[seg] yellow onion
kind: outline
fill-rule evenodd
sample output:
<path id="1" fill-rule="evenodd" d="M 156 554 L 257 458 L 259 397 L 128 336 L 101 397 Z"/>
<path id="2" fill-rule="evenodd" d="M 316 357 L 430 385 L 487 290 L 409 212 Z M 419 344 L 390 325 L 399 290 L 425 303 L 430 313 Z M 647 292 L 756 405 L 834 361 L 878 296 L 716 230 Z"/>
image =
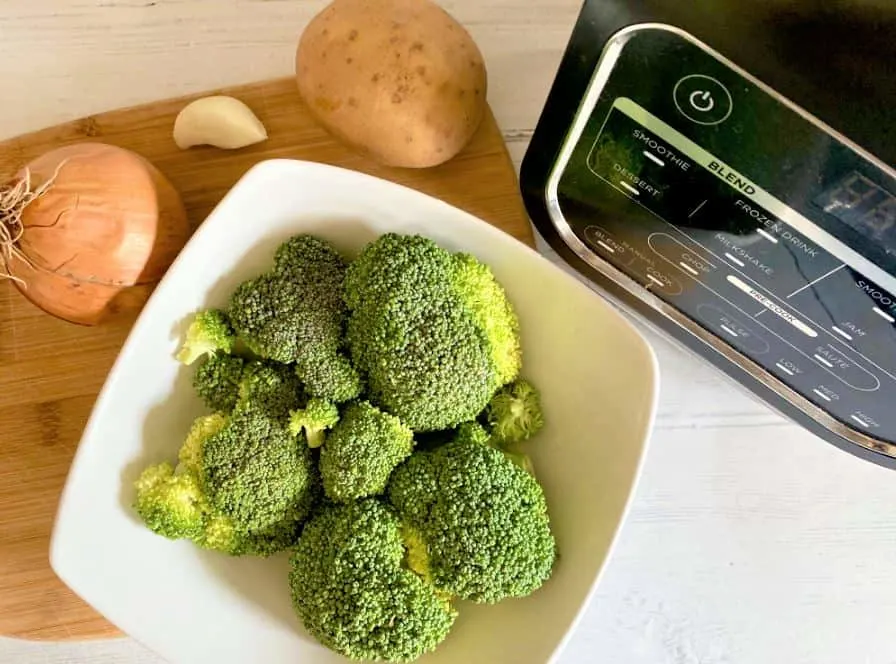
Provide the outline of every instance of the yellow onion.
<path id="1" fill-rule="evenodd" d="M 108 144 L 89 142 L 54 149 L 29 162 L 0 192 L 0 238 L 7 277 L 14 279 L 23 294 L 41 309 L 67 321 L 90 325 L 97 324 L 113 311 L 140 305 L 150 289 L 142 287 L 158 282 L 191 234 L 184 206 L 176 189 L 151 162 L 134 152 Z M 135 287 L 140 293 L 128 292 Z"/>

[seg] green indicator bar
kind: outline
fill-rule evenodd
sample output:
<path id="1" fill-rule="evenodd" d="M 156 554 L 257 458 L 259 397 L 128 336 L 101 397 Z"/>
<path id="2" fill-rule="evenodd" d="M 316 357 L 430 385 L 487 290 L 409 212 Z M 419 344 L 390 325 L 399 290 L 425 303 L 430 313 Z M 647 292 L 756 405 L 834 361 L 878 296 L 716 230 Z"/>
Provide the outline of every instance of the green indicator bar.
<path id="1" fill-rule="evenodd" d="M 636 103 L 627 98 L 617 98 L 614 103 L 614 107 L 652 132 L 705 168 L 731 187 L 781 219 L 788 220 L 793 219 L 797 212 L 756 185 L 747 178 Z"/>
<path id="2" fill-rule="evenodd" d="M 835 238 L 813 222 L 763 189 L 629 98 L 616 98 L 613 107 L 648 130 L 709 171 L 732 188 L 777 219 L 766 219 L 763 214 L 754 218 L 765 228 L 756 230 L 768 239 L 775 242 L 782 241 L 788 244 L 805 244 L 804 240 L 790 230 L 791 228 L 830 253 L 838 260 L 861 272 L 869 278 L 888 289 L 896 289 L 894 277 L 851 247 Z"/>

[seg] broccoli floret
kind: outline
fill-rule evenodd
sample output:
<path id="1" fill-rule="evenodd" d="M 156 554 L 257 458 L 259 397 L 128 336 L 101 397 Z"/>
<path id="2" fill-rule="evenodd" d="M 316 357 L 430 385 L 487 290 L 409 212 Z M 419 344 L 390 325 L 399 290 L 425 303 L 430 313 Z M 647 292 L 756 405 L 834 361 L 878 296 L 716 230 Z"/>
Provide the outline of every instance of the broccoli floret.
<path id="1" fill-rule="evenodd" d="M 198 417 L 192 424 L 186 438 L 179 451 L 176 467 L 167 462 L 147 467 L 135 482 L 136 498 L 134 505 L 136 513 L 150 530 L 169 539 L 194 539 L 201 538 L 205 529 L 208 506 L 202 489 L 199 474 L 203 441 L 224 428 L 227 421 L 223 415 L 215 414 Z"/>
<path id="2" fill-rule="evenodd" d="M 239 388 L 247 361 L 242 357 L 219 353 L 207 357 L 197 368 L 194 374 L 192 384 L 197 395 L 210 410 L 218 412 L 230 412 L 236 404 L 239 397 Z"/>
<path id="3" fill-rule="evenodd" d="M 300 282 L 313 283 L 319 280 L 322 285 L 333 286 L 340 290 L 347 262 L 331 244 L 319 237 L 306 233 L 292 236 L 277 247 L 274 253 L 274 262 L 273 273 L 295 279 Z"/>
<path id="4" fill-rule="evenodd" d="M 534 476 L 535 470 L 530 458 L 524 453 L 511 450 L 507 448 L 479 422 L 465 422 L 455 430 L 454 435 L 450 440 L 460 442 L 487 445 L 499 450 L 503 453 L 505 457 L 524 470 Z"/>
<path id="5" fill-rule="evenodd" d="M 307 444 L 298 444 L 288 428 L 288 419 L 273 416 L 251 402 L 247 405 L 238 405 L 229 419 L 227 426 L 205 440 L 202 446 L 201 481 L 210 505 L 218 513 L 230 519 L 237 534 L 247 540 L 244 548 L 251 553 L 268 554 L 284 549 L 295 541 L 319 494 L 319 477 Z"/>
<path id="6" fill-rule="evenodd" d="M 522 363 L 522 356 L 519 321 L 506 293 L 489 267 L 468 253 L 455 253 L 453 257 L 452 287 L 457 295 L 469 309 L 479 330 L 484 333 L 495 372 L 494 385 L 500 386 L 512 381 L 518 376 Z"/>
<path id="7" fill-rule="evenodd" d="M 464 422 L 457 429 L 453 440 L 457 441 L 481 444 L 490 444 L 490 434 L 482 425 L 477 422 Z"/>
<path id="8" fill-rule="evenodd" d="M 310 235 L 304 234 L 292 237 L 276 249 L 274 268 L 259 276 L 241 283 L 232 294 L 228 314 L 239 337 L 251 351 L 260 357 L 292 365 L 310 395 L 338 402 L 356 398 L 362 391 L 361 377 L 342 353 L 344 328 L 347 311 L 342 299 L 342 289 L 346 263 L 339 253 L 327 243 Z"/>
<path id="9" fill-rule="evenodd" d="M 204 442 L 210 437 L 224 429 L 228 423 L 227 417 L 221 413 L 215 413 L 208 415 L 200 416 L 193 421 L 187 436 L 178 453 L 178 468 L 189 471 L 198 477 L 201 473 L 201 468 Z"/>
<path id="10" fill-rule="evenodd" d="M 231 296 L 228 314 L 241 341 L 254 355 L 284 363 L 293 362 L 296 354 L 298 319 L 295 309 L 300 307 L 301 295 L 297 284 L 293 284 L 288 278 L 270 274 L 265 274 L 238 284 Z"/>
<path id="11" fill-rule="evenodd" d="M 319 475 L 306 444 L 299 445 L 289 432 L 285 418 L 272 417 L 259 406 L 238 404 L 232 415 L 210 414 L 196 419 L 179 451 L 176 470 L 166 463 L 147 468 L 136 483 L 137 495 L 135 510 L 150 529 L 171 539 L 189 539 L 200 547 L 234 555 L 271 555 L 294 544 L 321 491 Z"/>
<path id="12" fill-rule="evenodd" d="M 448 636 L 458 613 L 432 586 L 404 564 L 406 554 L 401 525 L 392 510 L 376 499 L 365 499 L 343 505 L 329 505 L 320 510 L 306 525 L 291 557 L 289 579 L 293 604 L 297 615 L 309 632 L 325 646 L 351 660 L 410 662 L 435 649 Z"/>
<path id="13" fill-rule="evenodd" d="M 527 596 L 543 585 L 551 576 L 556 556 L 556 542 L 552 532 L 543 489 L 534 477 L 508 459 L 501 450 L 469 440 L 457 440 L 430 451 L 417 451 L 393 472 L 386 492 L 401 519 L 416 531 L 426 548 L 431 579 L 438 589 L 453 596 L 479 603 L 495 603 L 507 598 Z"/>
<path id="14" fill-rule="evenodd" d="M 316 398 L 311 398 L 304 409 L 292 411 L 289 428 L 291 433 L 296 436 L 303 432 L 309 448 L 318 448 L 323 444 L 326 430 L 331 429 L 339 421 L 340 415 L 338 408 L 335 404 L 325 400 Z"/>
<path id="15" fill-rule="evenodd" d="M 394 468 L 411 454 L 414 445 L 413 432 L 396 417 L 383 412 L 366 401 L 354 402 L 347 406 L 341 418 L 328 436 L 321 450 L 319 466 L 324 489 L 327 497 L 336 502 L 345 502 L 382 493 Z"/>
<path id="16" fill-rule="evenodd" d="M 346 336 L 351 358 L 367 382 L 370 402 L 399 417 L 416 432 L 447 429 L 477 418 L 497 389 L 517 377 L 522 362 L 518 321 L 512 306 L 489 268 L 466 253 L 451 253 L 425 237 L 390 233 L 367 245 L 346 270 L 344 296 L 349 312 Z"/>
<path id="17" fill-rule="evenodd" d="M 300 407 L 305 397 L 300 381 L 288 365 L 267 361 L 254 361 L 245 366 L 239 388 L 237 406 L 250 406 L 267 414 L 276 419 L 288 419 L 291 411 Z"/>
<path id="18" fill-rule="evenodd" d="M 225 312 L 218 309 L 210 309 L 196 313 L 188 328 L 183 342 L 176 356 L 176 360 L 188 366 L 205 355 L 213 355 L 219 352 L 231 353 L 235 339 L 234 331 Z"/>
<path id="19" fill-rule="evenodd" d="M 501 388 L 491 399 L 485 412 L 485 416 L 490 428 L 493 442 L 500 446 L 521 442 L 531 438 L 543 427 L 544 421 L 539 392 L 532 383 L 525 379 L 519 378 L 513 382 Z"/>
<path id="20" fill-rule="evenodd" d="M 253 540 L 245 535 L 237 532 L 231 519 L 221 514 L 215 512 L 209 508 L 205 522 L 205 526 L 201 535 L 194 540 L 195 544 L 201 548 L 236 556 L 256 552 L 261 548 L 254 545 Z"/>
<path id="21" fill-rule="evenodd" d="M 342 403 L 356 398 L 361 394 L 363 387 L 362 380 L 358 372 L 347 357 L 341 353 L 323 347 L 317 352 L 309 351 L 297 359 L 295 365 L 296 374 L 302 382 L 308 394 L 336 403 Z"/>
<path id="22" fill-rule="evenodd" d="M 211 506 L 203 489 L 200 474 L 202 447 L 205 440 L 225 427 L 228 421 L 223 415 L 215 413 L 197 418 L 191 426 L 189 433 L 178 454 L 178 463 L 176 467 L 167 462 L 147 467 L 135 483 L 136 492 L 135 511 L 147 527 L 157 534 L 173 540 L 183 539 L 190 540 L 201 547 L 234 554 L 241 553 L 244 547 L 243 542 L 238 539 L 229 519 L 216 513 Z"/>
<path id="23" fill-rule="evenodd" d="M 203 496 L 195 476 L 190 473 L 175 473 L 175 468 L 168 462 L 163 463 L 145 468 L 135 483 L 136 493 L 135 510 L 145 525 L 153 532 L 169 539 L 193 539 L 198 537 L 204 532 L 204 519 Z"/>

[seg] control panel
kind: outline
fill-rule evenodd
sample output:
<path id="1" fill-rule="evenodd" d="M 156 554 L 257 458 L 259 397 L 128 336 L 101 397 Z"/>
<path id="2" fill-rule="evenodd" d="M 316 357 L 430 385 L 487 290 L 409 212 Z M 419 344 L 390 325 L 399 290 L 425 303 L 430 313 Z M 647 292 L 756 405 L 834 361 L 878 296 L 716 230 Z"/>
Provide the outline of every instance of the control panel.
<path id="1" fill-rule="evenodd" d="M 593 266 L 607 265 L 679 314 L 732 358 L 746 358 L 757 368 L 838 423 L 842 430 L 896 445 L 896 180 L 891 169 L 842 139 L 687 36 L 663 29 L 644 29 L 612 44 L 601 70 L 597 72 L 549 181 L 547 195 L 551 220 L 566 243 Z"/>

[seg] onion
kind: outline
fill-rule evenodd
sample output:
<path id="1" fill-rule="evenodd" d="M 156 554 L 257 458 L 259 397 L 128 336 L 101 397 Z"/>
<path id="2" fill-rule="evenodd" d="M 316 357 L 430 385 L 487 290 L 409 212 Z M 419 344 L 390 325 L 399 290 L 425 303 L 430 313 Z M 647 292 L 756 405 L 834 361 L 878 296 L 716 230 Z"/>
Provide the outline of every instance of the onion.
<path id="1" fill-rule="evenodd" d="M 138 154 L 115 146 L 91 141 L 51 150 L 27 164 L 10 182 L 0 188 L 0 245 L 5 266 L 4 276 L 13 279 L 24 295 L 41 309 L 66 321 L 90 325 L 98 323 L 113 311 L 141 305 L 149 288 L 139 288 L 159 281 L 189 237 L 190 229 L 184 206 L 176 189 L 152 164 Z M 127 292 L 135 287 L 141 292 L 137 294 Z"/>

